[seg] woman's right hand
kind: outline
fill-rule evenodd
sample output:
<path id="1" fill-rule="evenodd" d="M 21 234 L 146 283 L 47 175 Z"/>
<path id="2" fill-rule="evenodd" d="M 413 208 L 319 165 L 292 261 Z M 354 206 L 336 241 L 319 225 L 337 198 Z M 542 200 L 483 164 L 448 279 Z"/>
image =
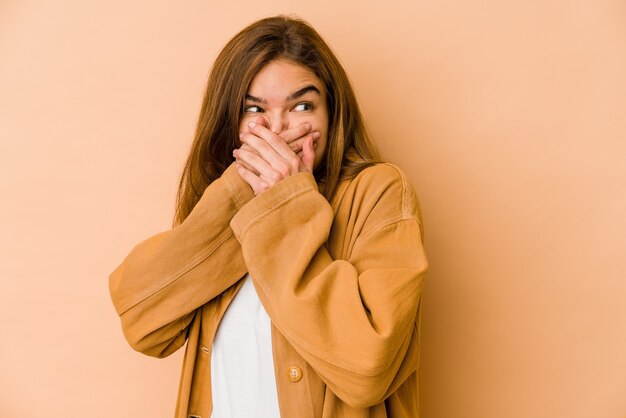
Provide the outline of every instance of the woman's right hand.
<path id="1" fill-rule="evenodd" d="M 313 141 L 313 133 L 316 131 L 311 131 L 311 126 L 309 122 L 304 122 L 295 127 L 285 130 L 278 134 L 289 146 L 294 153 L 301 159 L 303 154 L 302 149 L 304 141 L 310 136 Z M 254 122 L 268 128 L 266 119 L 262 117 L 257 117 Z M 250 151 L 254 151 L 246 144 L 241 144 L 241 148 Z M 250 170 L 250 167 L 245 167 Z"/>

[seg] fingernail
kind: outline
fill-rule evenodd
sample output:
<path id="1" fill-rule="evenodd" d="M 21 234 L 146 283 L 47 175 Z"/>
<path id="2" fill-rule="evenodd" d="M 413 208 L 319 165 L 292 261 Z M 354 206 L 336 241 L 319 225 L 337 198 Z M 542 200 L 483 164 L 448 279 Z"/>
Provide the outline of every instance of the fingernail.
<path id="1" fill-rule="evenodd" d="M 320 133 L 316 131 L 315 133 L 314 131 L 312 135 L 313 139 L 319 139 L 321 135 Z"/>
<path id="2" fill-rule="evenodd" d="M 249 122 L 248 123 L 248 127 L 253 128 L 256 126 L 256 123 L 252 121 L 251 121 Z"/>

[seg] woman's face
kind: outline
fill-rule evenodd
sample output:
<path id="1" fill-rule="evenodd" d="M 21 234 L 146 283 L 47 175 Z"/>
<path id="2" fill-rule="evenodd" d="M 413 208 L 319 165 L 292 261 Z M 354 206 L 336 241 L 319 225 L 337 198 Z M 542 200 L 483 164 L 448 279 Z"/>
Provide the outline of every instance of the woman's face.
<path id="1" fill-rule="evenodd" d="M 285 59 L 278 59 L 269 62 L 257 73 L 250 85 L 245 99 L 243 116 L 239 128 L 240 133 L 250 131 L 246 123 L 260 116 L 265 119 L 265 125 L 275 133 L 279 134 L 285 130 L 293 128 L 308 121 L 311 125 L 311 132 L 318 131 L 321 135 L 316 141 L 314 168 L 318 166 L 322 161 L 327 142 L 328 124 L 328 111 L 326 101 L 326 93 L 323 83 L 312 71 L 305 67 Z"/>

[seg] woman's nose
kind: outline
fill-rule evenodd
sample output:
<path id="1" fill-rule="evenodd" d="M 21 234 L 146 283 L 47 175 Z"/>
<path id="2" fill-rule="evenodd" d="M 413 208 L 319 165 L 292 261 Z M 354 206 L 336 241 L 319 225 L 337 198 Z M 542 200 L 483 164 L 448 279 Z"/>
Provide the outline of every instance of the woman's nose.
<path id="1" fill-rule="evenodd" d="M 285 130 L 287 126 L 287 121 L 285 117 L 281 115 L 273 115 L 268 117 L 268 125 L 270 130 L 275 133 L 278 134 Z"/>

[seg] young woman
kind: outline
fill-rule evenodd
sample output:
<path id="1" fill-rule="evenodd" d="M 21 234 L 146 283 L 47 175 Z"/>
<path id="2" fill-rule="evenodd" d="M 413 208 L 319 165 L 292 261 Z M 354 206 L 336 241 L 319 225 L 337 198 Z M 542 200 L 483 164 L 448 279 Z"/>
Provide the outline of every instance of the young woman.
<path id="1" fill-rule="evenodd" d="M 219 54 L 211 72 L 194 139 L 180 183 L 174 227 L 137 244 L 110 276 L 110 292 L 126 338 L 133 348 L 150 356 L 165 357 L 186 345 L 175 417 L 298 417 L 418 417 L 418 385 L 420 296 L 427 263 L 422 244 L 423 233 L 417 197 L 401 171 L 393 165 L 381 163 L 368 137 L 349 79 L 331 50 L 314 29 L 299 19 L 280 16 L 256 21 L 236 35 Z"/>

